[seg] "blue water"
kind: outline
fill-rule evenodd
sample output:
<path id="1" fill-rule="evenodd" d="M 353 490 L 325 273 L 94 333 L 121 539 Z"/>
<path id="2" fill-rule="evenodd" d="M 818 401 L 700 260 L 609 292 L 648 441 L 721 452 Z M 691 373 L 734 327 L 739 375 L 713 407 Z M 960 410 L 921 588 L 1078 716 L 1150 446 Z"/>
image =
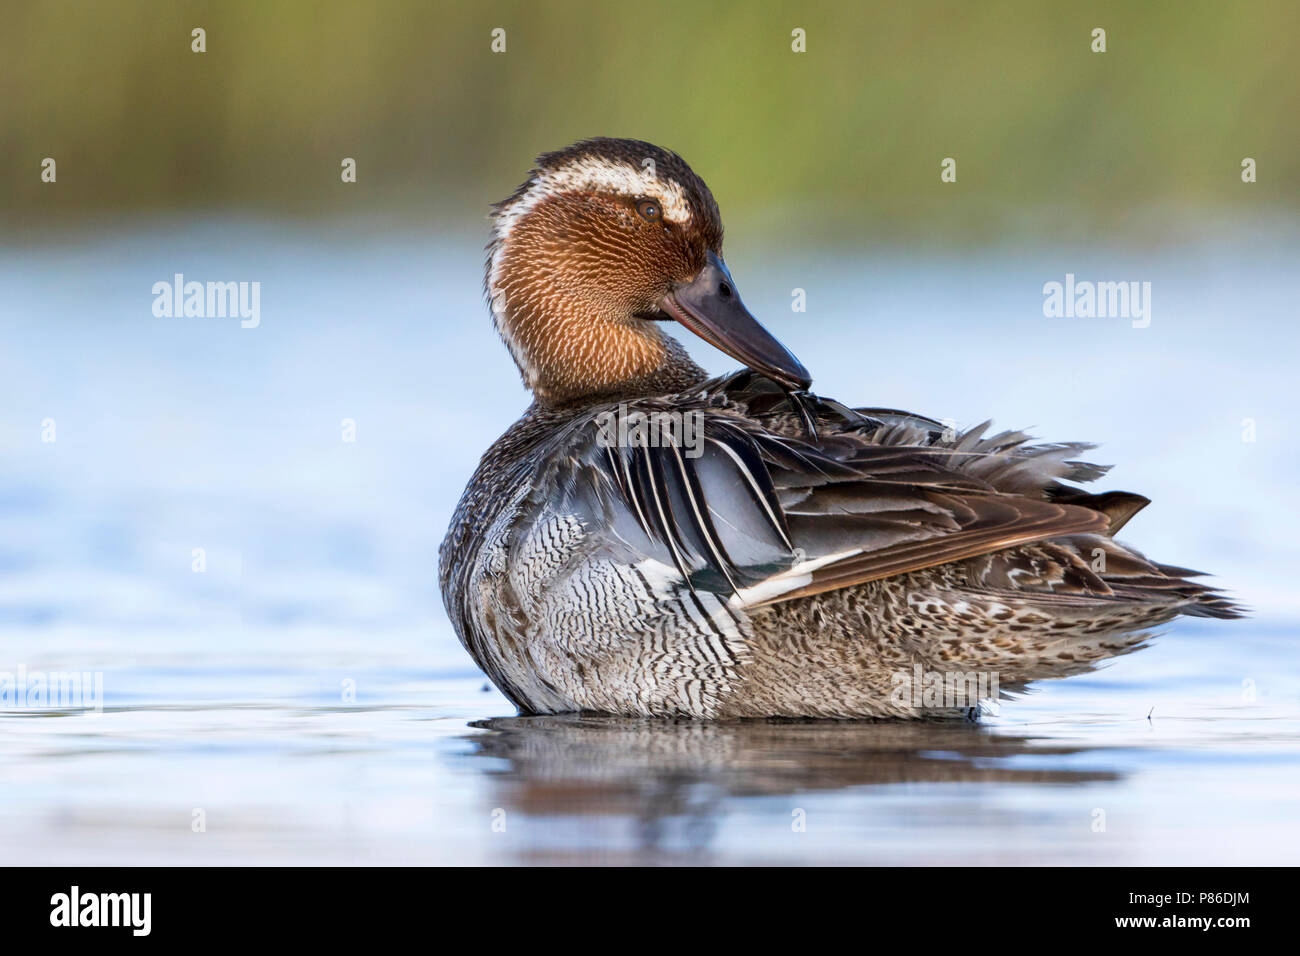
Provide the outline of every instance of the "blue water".
<path id="1" fill-rule="evenodd" d="M 1296 235 L 1254 231 L 1158 248 L 1128 246 L 951 251 L 845 246 L 832 256 L 731 243 L 727 259 L 750 307 L 815 373 L 817 390 L 858 403 L 909 408 L 966 426 L 989 417 L 1048 438 L 1102 441 L 1093 459 L 1117 464 L 1102 486 L 1140 491 L 1156 502 L 1123 533 L 1157 559 L 1210 570 L 1256 613 L 1248 621 L 1176 623 L 1152 647 L 1089 676 L 1041 685 L 979 725 L 711 725 L 566 719 L 519 721 L 459 647 L 440 608 L 435 555 L 452 508 L 479 454 L 528 401 L 480 301 L 481 236 L 389 235 L 352 222 L 301 229 L 231 219 L 42 237 L 0 248 L 0 670 L 101 672 L 103 712 L 15 705 L 0 713 L 0 843 L 11 863 L 398 862 L 1293 862 L 1300 829 L 1300 685 L 1293 492 L 1297 464 Z M 152 286 L 180 271 L 189 279 L 261 282 L 261 325 L 242 330 L 237 319 L 154 318 Z M 1043 317 L 1043 282 L 1079 279 L 1151 281 L 1151 322 Z M 693 343 L 700 360 L 720 372 L 733 363 Z M 791 289 L 806 289 L 808 312 L 790 311 Z"/>

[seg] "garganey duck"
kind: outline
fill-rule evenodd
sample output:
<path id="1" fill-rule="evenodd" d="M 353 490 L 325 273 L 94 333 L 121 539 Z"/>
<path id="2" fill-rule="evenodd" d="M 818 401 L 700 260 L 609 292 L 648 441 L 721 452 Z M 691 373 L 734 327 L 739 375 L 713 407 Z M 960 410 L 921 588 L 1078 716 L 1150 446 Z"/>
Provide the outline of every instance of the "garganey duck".
<path id="1" fill-rule="evenodd" d="M 641 141 L 600 138 L 542 155 L 524 184 L 494 209 L 485 287 L 496 325 L 536 401 L 486 452 L 459 503 L 440 552 L 440 583 L 448 614 L 464 646 L 501 691 L 525 714 L 589 711 L 623 715 L 710 718 L 801 717 L 912 717 L 971 713 L 976 700 L 956 700 L 945 691 L 978 688 L 980 697 L 1079 672 L 1141 645 L 1148 629 L 1182 614 L 1227 618 L 1240 613 L 1223 595 L 1189 579 L 1197 573 L 1152 562 L 1112 537 L 1148 500 L 1123 491 L 1092 495 L 1068 483 L 1097 479 L 1106 469 L 1075 459 L 1090 444 L 1035 444 L 1022 432 L 989 433 L 987 424 L 956 434 L 932 419 L 893 410 L 851 407 L 811 394 L 809 371 L 748 313 L 723 259 L 720 211 L 707 186 L 678 155 Z M 740 372 L 711 379 L 662 328 L 672 319 L 748 366 Z"/>

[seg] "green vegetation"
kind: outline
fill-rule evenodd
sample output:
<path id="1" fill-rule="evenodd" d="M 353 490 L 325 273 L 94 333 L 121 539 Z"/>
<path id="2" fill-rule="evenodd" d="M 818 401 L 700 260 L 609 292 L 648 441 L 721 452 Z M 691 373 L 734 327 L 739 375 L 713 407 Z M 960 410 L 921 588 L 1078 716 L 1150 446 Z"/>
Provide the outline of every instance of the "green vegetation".
<path id="1" fill-rule="evenodd" d="M 1300 194 L 1300 3 L 1272 2 L 895 2 L 883 3 L 552 0 L 543 3 L 279 0 L 275 2 L 49 1 L 7 5 L 0 34 L 0 161 L 8 225 L 180 208 L 258 209 L 291 215 L 474 212 L 513 189 L 534 154 L 594 134 L 636 136 L 677 149 L 714 185 L 730 221 L 743 218 L 779 233 L 796 203 L 848 229 L 857 221 L 920 223 L 969 235 L 1015 228 L 1017 211 L 1091 223 L 1087 228 L 1123 228 L 1134 208 L 1294 210 Z M 1258 160 L 1259 183 L 1244 187 L 1238 173 L 1246 155 Z M 40 183 L 40 162 L 49 155 L 59 163 L 56 188 Z M 358 160 L 358 184 L 339 183 L 340 159 Z M 958 182 L 940 184 L 940 160 L 958 161 Z M 1092 28 L 1107 30 L 1107 53 L 1090 51 Z M 189 49 L 194 26 L 207 30 L 207 53 Z M 505 27 L 507 52 L 490 52 L 490 32 Z M 795 26 L 807 31 L 807 53 L 790 51 Z"/>

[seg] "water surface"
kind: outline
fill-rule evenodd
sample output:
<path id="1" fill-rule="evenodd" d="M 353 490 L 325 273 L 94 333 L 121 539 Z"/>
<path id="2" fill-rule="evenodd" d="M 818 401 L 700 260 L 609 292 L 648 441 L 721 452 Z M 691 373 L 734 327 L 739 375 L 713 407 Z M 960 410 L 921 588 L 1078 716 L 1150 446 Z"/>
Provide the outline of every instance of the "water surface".
<path id="1" fill-rule="evenodd" d="M 987 417 L 1051 438 L 1104 440 L 1096 460 L 1119 463 L 1102 487 L 1135 489 L 1156 500 L 1124 533 L 1158 559 L 1210 569 L 1257 613 L 1248 621 L 1175 623 L 1148 648 L 1087 676 L 1043 685 L 972 724 L 650 722 L 589 717 L 517 718 L 455 643 L 435 589 L 436 546 L 475 459 L 527 402 L 479 299 L 480 240 L 370 235 L 327 225 L 308 234 L 243 221 L 149 228 L 0 249 L 4 350 L 0 354 L 0 669 L 102 673 L 102 713 L 35 705 L 0 712 L 0 842 L 10 863 L 769 862 L 796 863 L 1293 863 L 1300 830 L 1300 707 L 1292 493 L 1297 469 L 1293 236 L 1251 236 L 1171 249 L 1097 248 L 969 253 L 848 248 L 832 259 L 734 245 L 728 258 L 748 303 L 815 373 L 819 390 L 860 403 L 907 407 L 966 426 Z M 1153 323 L 1043 318 L 1041 285 L 1066 274 L 1153 282 Z M 153 317 L 151 286 L 179 272 L 196 279 L 261 281 L 262 323 Z M 794 287 L 807 290 L 807 313 L 788 310 Z M 700 358 L 719 371 L 731 362 L 700 346 Z"/>

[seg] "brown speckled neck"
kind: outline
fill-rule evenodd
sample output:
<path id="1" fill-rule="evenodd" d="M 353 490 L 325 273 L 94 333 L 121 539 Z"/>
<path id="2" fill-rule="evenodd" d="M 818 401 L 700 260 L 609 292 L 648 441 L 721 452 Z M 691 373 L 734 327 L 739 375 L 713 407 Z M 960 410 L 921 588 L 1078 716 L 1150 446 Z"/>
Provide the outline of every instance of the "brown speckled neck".
<path id="1" fill-rule="evenodd" d="M 612 401 L 680 393 L 706 380 L 709 374 L 693 361 L 686 349 L 674 338 L 662 334 L 663 360 L 658 366 L 629 378 L 595 390 L 583 385 L 571 391 L 555 387 L 538 386 L 533 389 L 538 406 L 559 410 L 564 410 Z"/>

